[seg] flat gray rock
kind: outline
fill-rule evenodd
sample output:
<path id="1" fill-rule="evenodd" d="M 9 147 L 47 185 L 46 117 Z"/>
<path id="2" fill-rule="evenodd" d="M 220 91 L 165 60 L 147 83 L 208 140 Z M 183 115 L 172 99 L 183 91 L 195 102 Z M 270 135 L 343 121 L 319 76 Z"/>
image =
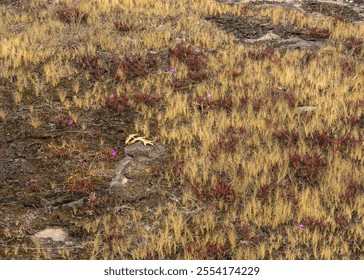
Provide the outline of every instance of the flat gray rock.
<path id="1" fill-rule="evenodd" d="M 127 180 L 124 175 L 125 169 L 133 160 L 133 158 L 132 157 L 127 155 L 128 156 L 126 156 L 120 160 L 116 167 L 116 170 L 115 175 L 112 180 L 110 184 L 111 190 L 112 192 L 112 188 L 124 186 Z"/>
<path id="2" fill-rule="evenodd" d="M 246 39 L 245 41 L 249 43 L 261 42 L 270 41 L 275 41 L 281 39 L 281 37 L 279 35 L 275 34 L 272 32 L 268 32 L 268 33 L 261 37 L 257 39 Z"/>
<path id="3" fill-rule="evenodd" d="M 281 50 L 292 50 L 299 49 L 301 50 L 306 49 L 317 50 L 322 47 L 326 45 L 325 44 L 324 42 L 314 41 L 307 41 L 297 37 L 296 37 L 285 40 L 283 40 L 281 41 L 285 43 L 280 47 L 278 48 Z"/>
<path id="4" fill-rule="evenodd" d="M 154 145 L 145 145 L 139 141 L 130 145 L 124 147 L 125 157 L 120 160 L 116 166 L 115 176 L 113 178 L 110 184 L 109 192 L 112 194 L 121 198 L 122 203 L 139 201 L 147 197 L 151 194 L 156 192 L 159 187 L 158 183 L 154 184 L 154 179 L 159 180 L 153 176 L 150 171 L 152 166 L 159 166 L 163 161 L 167 155 L 166 148 L 161 145 L 155 143 Z"/>
<path id="5" fill-rule="evenodd" d="M 134 157 L 138 157 L 143 156 L 147 157 L 151 159 L 157 159 L 161 157 L 165 152 L 165 148 L 161 145 L 157 144 L 151 145 L 145 145 L 141 142 L 137 142 L 133 144 L 125 147 L 124 150 L 127 155 Z"/>

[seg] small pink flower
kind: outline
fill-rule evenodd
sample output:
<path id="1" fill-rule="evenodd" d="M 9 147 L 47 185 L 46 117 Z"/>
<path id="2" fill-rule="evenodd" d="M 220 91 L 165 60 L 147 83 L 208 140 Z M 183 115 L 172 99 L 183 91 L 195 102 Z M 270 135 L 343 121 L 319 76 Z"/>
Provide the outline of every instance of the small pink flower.
<path id="1" fill-rule="evenodd" d="M 175 71 L 176 71 L 174 67 L 171 67 L 170 70 L 171 73 L 175 73 Z"/>
<path id="2" fill-rule="evenodd" d="M 115 158 L 117 156 L 117 152 L 114 150 L 112 150 L 111 155 L 112 158 Z"/>
<path id="3" fill-rule="evenodd" d="M 70 119 L 68 121 L 68 126 L 72 126 L 74 122 L 72 121 L 74 120 Z"/>
<path id="4" fill-rule="evenodd" d="M 304 224 L 298 224 L 297 227 L 301 229 L 304 228 Z"/>
<path id="5" fill-rule="evenodd" d="M 207 96 L 207 99 L 211 99 L 212 97 L 213 96 L 209 93 Z"/>
<path id="6" fill-rule="evenodd" d="M 76 0 L 73 0 L 72 3 L 73 6 L 76 6 L 77 2 Z"/>

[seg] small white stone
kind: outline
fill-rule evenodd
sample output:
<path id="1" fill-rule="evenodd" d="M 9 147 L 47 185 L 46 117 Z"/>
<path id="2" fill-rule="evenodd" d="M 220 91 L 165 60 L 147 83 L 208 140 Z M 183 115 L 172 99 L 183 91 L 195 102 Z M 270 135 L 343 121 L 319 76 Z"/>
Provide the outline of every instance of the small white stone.
<path id="1" fill-rule="evenodd" d="M 68 236 L 68 235 L 65 230 L 64 230 L 61 228 L 46 228 L 45 230 L 38 232 L 33 235 L 33 239 L 45 239 L 49 238 L 56 242 L 62 242 L 66 240 Z"/>
<path id="2" fill-rule="evenodd" d="M 125 186 L 128 181 L 128 179 L 124 177 L 122 180 L 122 184 Z"/>
<path id="3" fill-rule="evenodd" d="M 320 107 L 312 106 L 301 106 L 303 107 L 299 107 L 297 108 L 301 111 L 313 111 L 319 108 Z"/>

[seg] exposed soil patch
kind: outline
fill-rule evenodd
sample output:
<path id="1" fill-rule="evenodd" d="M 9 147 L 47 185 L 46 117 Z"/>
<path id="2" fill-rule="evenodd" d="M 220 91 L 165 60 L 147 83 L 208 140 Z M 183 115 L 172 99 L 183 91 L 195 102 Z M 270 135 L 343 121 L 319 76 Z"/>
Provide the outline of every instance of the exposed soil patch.
<path id="1" fill-rule="evenodd" d="M 264 18 L 258 19 L 245 14 L 240 17 L 228 14 L 218 15 L 205 17 L 206 20 L 213 22 L 223 30 L 234 35 L 239 42 L 248 45 L 264 45 L 275 48 L 281 51 L 296 49 L 310 49 L 315 50 L 328 44 L 329 34 L 329 30 L 324 28 L 300 28 L 288 22 L 282 22 L 278 24 L 273 24 L 269 18 Z M 338 2 L 338 4 L 314 1 L 306 1 L 302 2 L 294 1 L 285 2 L 279 1 L 217 1 L 228 3 L 231 5 L 241 5 L 244 11 L 251 11 L 255 12 L 263 8 L 269 8 L 280 7 L 291 10 L 293 9 L 305 12 L 334 17 L 337 21 L 352 22 L 356 22 L 364 19 L 353 7 L 359 6 L 354 2 L 346 3 Z"/>
<path id="2" fill-rule="evenodd" d="M 108 184 L 115 173 L 115 165 L 118 159 L 123 156 L 122 141 L 133 128 L 133 122 L 137 113 L 129 110 L 127 114 L 111 113 L 108 109 L 83 113 L 78 123 L 68 124 L 70 117 L 59 115 L 57 111 L 47 107 L 43 108 L 44 118 L 39 128 L 35 131 L 30 123 L 28 106 L 17 107 L 5 86 L 0 86 L 1 97 L 0 101 L 10 117 L 1 123 L 0 148 L 0 231 L 1 255 L 5 247 L 11 246 L 21 240 L 22 245 L 32 248 L 35 246 L 29 237 L 34 233 L 43 230 L 46 226 L 61 227 L 69 231 L 71 236 L 77 239 L 87 235 L 76 224 L 72 213 L 79 212 L 86 216 L 95 215 L 114 210 L 107 208 L 115 198 L 119 200 L 118 206 L 122 206 L 124 202 L 138 204 L 142 202 L 151 207 L 160 201 L 155 197 L 149 200 L 153 196 L 126 199 L 120 195 L 109 196 Z M 82 177 L 97 160 L 103 158 L 108 162 L 103 170 L 96 170 L 93 177 Z M 140 190 L 134 193 L 144 194 L 145 189 L 154 182 L 149 176 L 138 180 Z M 36 111 L 43 105 L 29 101 L 27 96 L 23 96 L 24 103 L 33 106 Z M 77 255 L 82 256 L 84 247 L 75 244 Z M 18 258 L 27 258 L 28 254 L 20 248 Z M 113 148 L 118 152 L 116 159 L 111 158 L 110 153 Z M 80 122 L 87 126 L 84 131 L 80 131 Z M 61 256 L 53 254 L 58 250 L 53 250 L 52 257 L 58 258 Z M 102 138 L 106 145 L 99 145 Z M 149 170 L 141 170 L 144 175 Z M 69 176 L 75 178 L 68 181 Z M 12 236 L 11 240 L 5 236 Z"/>
<path id="3" fill-rule="evenodd" d="M 322 14 L 326 16 L 330 16 L 347 22 L 351 22 L 363 20 L 363 17 L 362 17 L 355 11 L 350 7 L 343 5 L 329 3 L 325 3 L 316 1 L 304 1 L 301 6 L 305 11 L 312 13 L 314 12 Z M 364 2 L 362 0 L 358 0 L 354 2 L 360 4 Z"/>
<path id="4" fill-rule="evenodd" d="M 233 33 L 236 38 L 240 41 L 244 43 L 246 39 L 256 39 L 261 37 L 265 35 L 269 32 L 279 35 L 281 38 L 286 39 L 290 37 L 295 36 L 308 40 L 313 39 L 308 34 L 307 30 L 303 30 L 296 27 L 289 23 L 275 25 L 271 24 L 268 19 L 263 19 L 259 20 L 247 17 L 238 17 L 231 15 L 218 15 L 214 16 L 205 17 L 205 19 L 210 20 L 214 22 L 220 27 L 227 32 Z"/>
<path id="5" fill-rule="evenodd" d="M 326 33 L 322 38 L 318 38 L 313 36 L 308 29 L 301 29 L 292 25 L 288 22 L 276 25 L 271 24 L 268 19 L 262 19 L 258 20 L 250 17 L 238 17 L 231 15 L 217 15 L 204 18 L 215 23 L 222 29 L 234 35 L 240 43 L 259 46 L 260 45 L 266 45 L 284 51 L 287 49 L 316 49 L 327 43 Z"/>

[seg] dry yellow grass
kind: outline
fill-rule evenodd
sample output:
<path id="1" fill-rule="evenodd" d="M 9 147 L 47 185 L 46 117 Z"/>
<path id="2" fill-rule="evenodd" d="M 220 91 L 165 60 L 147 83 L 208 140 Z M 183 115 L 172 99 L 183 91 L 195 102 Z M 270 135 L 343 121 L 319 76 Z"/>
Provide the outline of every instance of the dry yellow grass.
<path id="1" fill-rule="evenodd" d="M 317 19 L 298 12 L 278 8 L 261 10 L 255 17 L 269 17 L 274 25 L 285 20 L 300 28 L 315 26 L 330 28 L 330 39 L 338 44 L 321 48 L 312 60 L 301 66 L 308 53 L 298 50 L 282 54 L 275 50 L 274 54 L 279 63 L 272 59 L 253 59 L 248 53 L 254 49 L 236 43 L 232 35 L 225 33 L 209 22 L 202 20 L 202 16 L 228 13 L 240 16 L 241 12 L 237 5 L 231 6 L 205 0 L 137 1 L 78 1 L 77 8 L 88 15 L 85 20 L 80 17 L 67 24 L 56 16 L 59 8 L 72 9 L 68 0 L 55 2 L 36 0 L 27 4 L 20 14 L 1 5 L 0 55 L 0 77 L 8 82 L 16 78 L 10 88 L 14 109 L 31 106 L 30 125 L 39 130 L 48 117 L 42 110 L 49 107 L 77 123 L 82 123 L 83 135 L 88 132 L 87 112 L 101 110 L 101 104 L 113 93 L 130 96 L 135 92 L 155 92 L 161 99 L 153 106 L 134 104 L 138 111 L 134 120 L 134 132 L 170 147 L 173 160 L 185 163 L 180 173 L 164 169 L 164 177 L 168 183 L 161 195 L 166 202 L 151 209 L 130 207 L 123 210 L 123 215 L 98 212 L 77 221 L 77 227 L 86 233 L 78 245 L 83 249 L 81 256 L 68 249 L 59 249 L 62 258 L 111 259 L 199 259 L 363 259 L 364 174 L 363 127 L 346 123 L 342 120 L 351 117 L 360 118 L 364 115 L 363 99 L 364 47 L 356 54 L 344 53 L 340 42 L 352 36 L 364 38 L 364 25 L 356 26 L 350 23 L 334 23 L 332 18 Z M 170 65 L 144 77 L 134 79 L 117 86 L 110 77 L 95 81 L 86 70 L 79 69 L 74 62 L 85 56 L 142 56 L 165 51 L 176 46 L 179 41 L 208 56 L 206 68 L 210 78 L 176 91 L 170 85 L 169 66 L 176 69 L 175 77 L 180 80 L 188 79 L 189 67 L 179 59 L 170 60 Z M 92 158 L 90 165 L 82 172 L 76 169 L 68 171 L 63 185 L 83 179 L 97 178 L 96 171 L 110 168 L 101 151 L 108 140 L 101 138 L 101 148 L 89 154 L 84 150 L 88 141 L 76 136 L 72 141 L 50 142 L 47 148 L 49 155 L 58 155 L 62 158 Z M 11 247 L 5 245 L 1 252 L 2 258 L 18 258 L 22 249 L 21 258 L 53 258 L 43 248 L 28 248 L 18 244 Z M 188 102 L 210 94 L 212 101 L 233 98 L 227 109 Z M 134 27 L 124 37 L 115 29 L 114 22 L 121 20 Z M 0 123 L 14 117 L 4 105 L 6 97 L 0 97 Z M 332 144 L 325 145 L 325 138 L 315 146 L 312 139 L 316 132 L 332 135 Z M 289 103 L 289 96 L 272 100 L 274 89 L 281 95 L 294 93 L 293 105 Z M 305 114 L 296 109 L 300 106 L 320 106 L 318 110 Z M 3 233 L 1 240 L 5 242 L 16 235 L 15 231 Z M 232 79 L 229 72 L 242 71 L 240 76 Z M 69 217 L 74 221 L 82 213 L 76 212 Z M 316 155 L 321 155 L 326 163 L 321 165 Z M 341 61 L 349 63 L 344 74 Z M 346 135 L 351 136 L 356 142 L 347 141 Z M 248 100 L 246 106 L 239 103 L 244 99 Z M 52 180 L 51 190 L 58 188 Z M 350 63 L 357 60 L 353 71 Z M 105 114 L 105 122 L 113 118 Z M 339 137 L 343 144 L 337 147 Z M 176 198 L 169 193 L 180 194 Z M 302 230 L 297 224 L 305 224 Z"/>

